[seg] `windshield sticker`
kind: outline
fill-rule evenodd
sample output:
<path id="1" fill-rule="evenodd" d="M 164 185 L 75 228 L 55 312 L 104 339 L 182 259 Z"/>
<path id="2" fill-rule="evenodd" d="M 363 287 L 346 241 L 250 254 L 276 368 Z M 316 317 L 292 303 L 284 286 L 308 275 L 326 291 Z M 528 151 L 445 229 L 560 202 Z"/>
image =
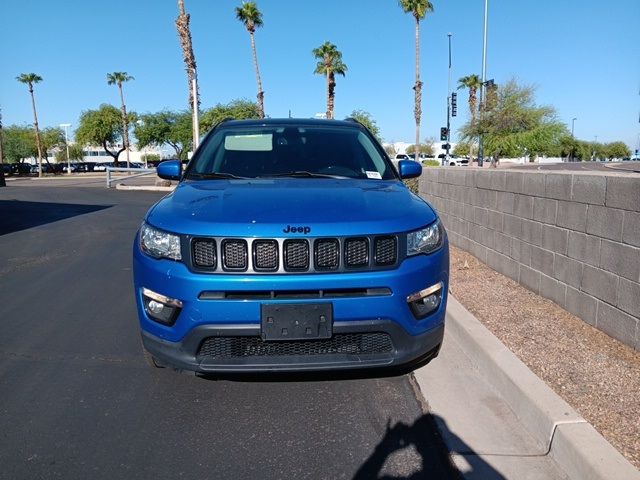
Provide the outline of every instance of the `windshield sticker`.
<path id="1" fill-rule="evenodd" d="M 365 171 L 367 178 L 374 179 L 382 179 L 382 177 L 380 173 L 376 171 Z"/>
<path id="2" fill-rule="evenodd" d="M 225 137 L 225 150 L 230 151 L 272 151 L 272 134 L 252 134 L 250 135 L 230 135 Z"/>

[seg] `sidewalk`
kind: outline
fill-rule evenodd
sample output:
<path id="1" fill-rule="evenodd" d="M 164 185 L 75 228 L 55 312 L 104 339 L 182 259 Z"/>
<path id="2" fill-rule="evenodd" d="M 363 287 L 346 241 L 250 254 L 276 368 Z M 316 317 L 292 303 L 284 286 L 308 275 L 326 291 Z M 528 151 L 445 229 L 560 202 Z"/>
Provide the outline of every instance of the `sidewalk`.
<path id="1" fill-rule="evenodd" d="M 525 479 L 530 480 L 581 479 L 640 479 L 640 473 L 575 411 L 535 375 L 451 295 L 448 306 L 446 336 L 440 356 L 430 364 L 413 373 L 456 464 L 466 479 Z"/>

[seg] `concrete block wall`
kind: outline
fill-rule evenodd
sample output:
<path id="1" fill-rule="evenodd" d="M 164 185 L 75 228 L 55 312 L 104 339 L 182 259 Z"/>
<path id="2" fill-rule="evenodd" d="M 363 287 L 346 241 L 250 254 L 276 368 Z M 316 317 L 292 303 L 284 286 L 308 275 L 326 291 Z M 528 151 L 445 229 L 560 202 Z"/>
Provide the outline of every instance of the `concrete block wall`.
<path id="1" fill-rule="evenodd" d="M 551 300 L 595 327 L 635 349 L 640 351 L 640 175 L 633 174 L 487 170 L 446 167 L 442 168 L 425 168 L 419 183 L 420 195 L 432 204 L 441 216 L 452 244 L 472 254 L 495 270 L 511 278 L 532 291 Z"/>

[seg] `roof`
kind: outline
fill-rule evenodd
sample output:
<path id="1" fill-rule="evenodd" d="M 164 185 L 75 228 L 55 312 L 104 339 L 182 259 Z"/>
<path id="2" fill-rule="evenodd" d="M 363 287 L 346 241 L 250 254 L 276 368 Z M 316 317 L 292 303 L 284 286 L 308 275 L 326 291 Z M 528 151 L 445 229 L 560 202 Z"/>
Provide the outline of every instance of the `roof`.
<path id="1" fill-rule="evenodd" d="M 273 125 L 288 126 L 326 126 L 331 125 L 333 126 L 352 127 L 360 128 L 361 124 L 352 120 L 316 119 L 303 118 L 267 118 L 263 119 L 235 120 L 225 121 L 217 126 L 268 126 Z"/>

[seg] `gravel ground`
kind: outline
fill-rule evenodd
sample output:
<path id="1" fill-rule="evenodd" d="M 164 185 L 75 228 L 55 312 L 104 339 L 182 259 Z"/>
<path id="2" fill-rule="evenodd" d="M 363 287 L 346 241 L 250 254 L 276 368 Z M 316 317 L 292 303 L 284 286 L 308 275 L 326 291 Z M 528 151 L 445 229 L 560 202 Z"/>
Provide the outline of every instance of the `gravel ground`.
<path id="1" fill-rule="evenodd" d="M 587 420 L 636 467 L 640 469 L 640 354 L 587 324 L 550 301 L 531 292 L 510 279 L 494 271 L 471 255 L 451 246 L 451 290 L 455 297 L 527 365 L 535 373 Z"/>

